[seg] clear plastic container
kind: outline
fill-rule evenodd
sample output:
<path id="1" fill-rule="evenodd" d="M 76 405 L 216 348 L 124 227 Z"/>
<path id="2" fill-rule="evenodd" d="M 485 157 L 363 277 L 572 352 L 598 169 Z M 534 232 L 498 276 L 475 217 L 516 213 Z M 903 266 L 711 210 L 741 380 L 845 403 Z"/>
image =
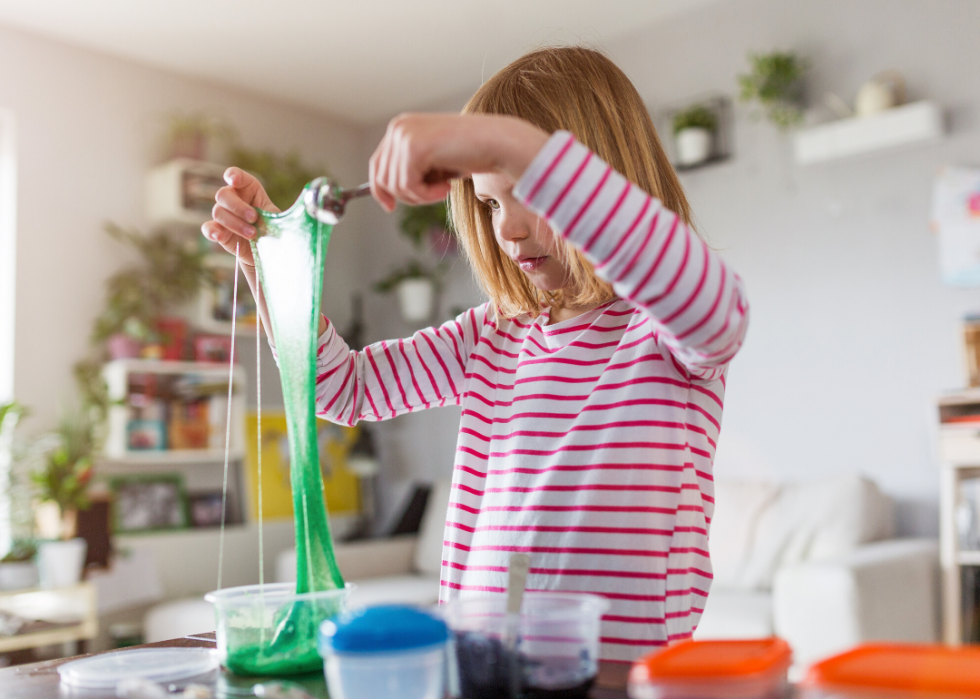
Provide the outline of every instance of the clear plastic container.
<path id="1" fill-rule="evenodd" d="M 778 638 L 756 640 L 684 641 L 636 661 L 631 669 L 628 682 L 628 695 L 633 699 L 782 699 L 787 696 L 788 686 L 787 674 L 791 661 L 791 650 L 786 642 Z"/>
<path id="2" fill-rule="evenodd" d="M 351 584 L 343 589 L 297 594 L 294 582 L 228 588 L 209 593 L 204 598 L 215 607 L 217 649 L 222 665 L 239 675 L 278 675 L 311 672 L 320 669 L 321 660 L 317 650 L 317 630 L 322 622 L 344 611 Z"/>
<path id="3" fill-rule="evenodd" d="M 349 612 L 322 624 L 318 638 L 318 646 L 323 659 L 324 672 L 331 699 L 362 699 L 378 697 L 396 697 L 400 699 L 442 699 L 444 695 L 446 646 L 449 633 L 444 621 L 423 610 L 405 605 L 382 605 Z"/>
<path id="4" fill-rule="evenodd" d="M 879 644 L 863 645 L 815 664 L 809 670 L 799 692 L 800 699 L 949 699 L 980 696 L 980 648 L 916 644 Z"/>
<path id="5" fill-rule="evenodd" d="M 587 696 L 598 672 L 600 620 L 609 603 L 596 595 L 569 593 L 529 592 L 524 595 L 513 652 L 504 647 L 506 595 L 499 595 L 457 599 L 439 608 L 453 633 L 451 660 L 455 659 L 453 675 L 458 679 L 458 697 L 490 699 L 520 696 L 530 699 L 558 696 L 567 699 Z"/>

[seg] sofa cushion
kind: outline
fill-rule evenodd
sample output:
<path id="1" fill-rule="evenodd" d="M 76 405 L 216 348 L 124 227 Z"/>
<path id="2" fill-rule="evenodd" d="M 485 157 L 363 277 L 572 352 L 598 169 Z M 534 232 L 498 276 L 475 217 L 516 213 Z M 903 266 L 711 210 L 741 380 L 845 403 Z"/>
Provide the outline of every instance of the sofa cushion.
<path id="1" fill-rule="evenodd" d="M 423 574 L 438 577 L 441 571 L 442 553 L 447 511 L 451 492 L 451 481 L 439 481 L 434 483 L 430 492 L 421 524 L 414 559 L 415 570 Z"/>
<path id="2" fill-rule="evenodd" d="M 710 528 L 709 547 L 714 577 L 713 584 L 724 588 L 747 588 L 743 580 L 745 567 L 749 560 L 759 521 L 765 511 L 779 495 L 780 489 L 776 483 L 768 482 L 716 481 L 714 490 L 715 506 Z"/>
<path id="3" fill-rule="evenodd" d="M 439 591 L 439 576 L 401 575 L 355 581 L 355 586 L 349 597 L 348 606 L 354 608 L 380 604 L 411 604 L 425 606 L 437 604 Z"/>
<path id="4" fill-rule="evenodd" d="M 738 582 L 743 588 L 770 589 L 775 571 L 785 565 L 840 556 L 861 544 L 892 536 L 894 529 L 894 518 L 889 501 L 871 480 L 858 476 L 847 475 L 818 480 L 781 484 L 779 495 L 760 515 L 749 555 L 740 573 Z"/>
<path id="5" fill-rule="evenodd" d="M 770 592 L 727 589 L 713 586 L 709 594 L 704 611 L 694 635 L 696 640 L 765 638 L 773 635 L 772 610 L 772 598 Z"/>

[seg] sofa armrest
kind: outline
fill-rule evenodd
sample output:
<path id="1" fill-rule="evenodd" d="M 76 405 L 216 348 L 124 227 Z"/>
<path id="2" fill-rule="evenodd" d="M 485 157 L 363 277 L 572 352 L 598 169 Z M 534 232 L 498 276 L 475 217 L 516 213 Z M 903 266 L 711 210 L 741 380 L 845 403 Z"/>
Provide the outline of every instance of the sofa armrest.
<path id="1" fill-rule="evenodd" d="M 416 534 L 380 539 L 370 539 L 335 545 L 334 550 L 337 562 L 345 580 L 354 581 L 372 578 L 410 574 L 413 570 L 413 560 L 417 539 Z M 278 555 L 276 563 L 276 581 L 281 582 L 295 582 L 296 556 L 295 549 L 290 549 Z"/>
<path id="2" fill-rule="evenodd" d="M 787 566 L 777 571 L 773 585 L 773 629 L 793 647 L 796 666 L 801 667 L 866 641 L 881 640 L 932 642 L 937 639 L 938 621 L 938 543 L 930 539 L 894 539 L 861 546 L 842 557 Z"/>

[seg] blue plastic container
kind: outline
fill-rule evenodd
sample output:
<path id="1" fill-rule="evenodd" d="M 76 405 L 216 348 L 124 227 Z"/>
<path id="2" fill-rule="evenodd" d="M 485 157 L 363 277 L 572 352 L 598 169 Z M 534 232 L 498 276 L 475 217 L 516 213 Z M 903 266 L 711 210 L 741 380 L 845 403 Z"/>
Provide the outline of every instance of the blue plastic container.
<path id="1" fill-rule="evenodd" d="M 318 635 L 318 649 L 324 661 L 324 671 L 331 699 L 362 699 L 387 696 L 403 699 L 442 699 L 445 685 L 446 649 L 449 632 L 445 622 L 422 609 L 401 605 L 382 605 L 348 612 L 321 624 Z"/>

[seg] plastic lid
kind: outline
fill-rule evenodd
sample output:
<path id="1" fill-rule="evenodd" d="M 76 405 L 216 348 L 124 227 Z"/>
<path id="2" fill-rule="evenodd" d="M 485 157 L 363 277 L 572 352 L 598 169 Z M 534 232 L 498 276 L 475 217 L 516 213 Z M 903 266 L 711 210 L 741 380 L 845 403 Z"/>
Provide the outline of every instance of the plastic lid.
<path id="1" fill-rule="evenodd" d="M 630 682 L 671 681 L 694 679 L 742 677 L 773 672 L 785 672 L 790 665 L 791 653 L 789 645 L 780 638 L 754 640 L 684 641 L 666 649 L 646 656 L 635 662 L 630 674 Z"/>
<path id="2" fill-rule="evenodd" d="M 980 648 L 958 648 L 936 645 L 902 644 L 867 644 L 817 663 L 811 667 L 804 682 L 806 686 L 868 687 L 894 689 L 936 694 L 980 696 Z"/>
<path id="3" fill-rule="evenodd" d="M 332 620 L 323 621 L 319 629 L 317 646 L 322 657 L 330 653 L 365 653 L 410 650 L 445 643 L 448 638 L 448 629 L 444 621 L 418 608 L 404 605 L 380 605 L 344 613 Z"/>
<path id="4" fill-rule="evenodd" d="M 132 679 L 144 679 L 162 683 L 193 677 L 207 673 L 217 668 L 220 663 L 214 650 L 197 648 L 146 648 L 140 649 L 123 650 L 97 655 L 67 663 L 57 668 L 62 682 L 75 688 L 92 689 L 114 689 L 120 681 Z"/>

